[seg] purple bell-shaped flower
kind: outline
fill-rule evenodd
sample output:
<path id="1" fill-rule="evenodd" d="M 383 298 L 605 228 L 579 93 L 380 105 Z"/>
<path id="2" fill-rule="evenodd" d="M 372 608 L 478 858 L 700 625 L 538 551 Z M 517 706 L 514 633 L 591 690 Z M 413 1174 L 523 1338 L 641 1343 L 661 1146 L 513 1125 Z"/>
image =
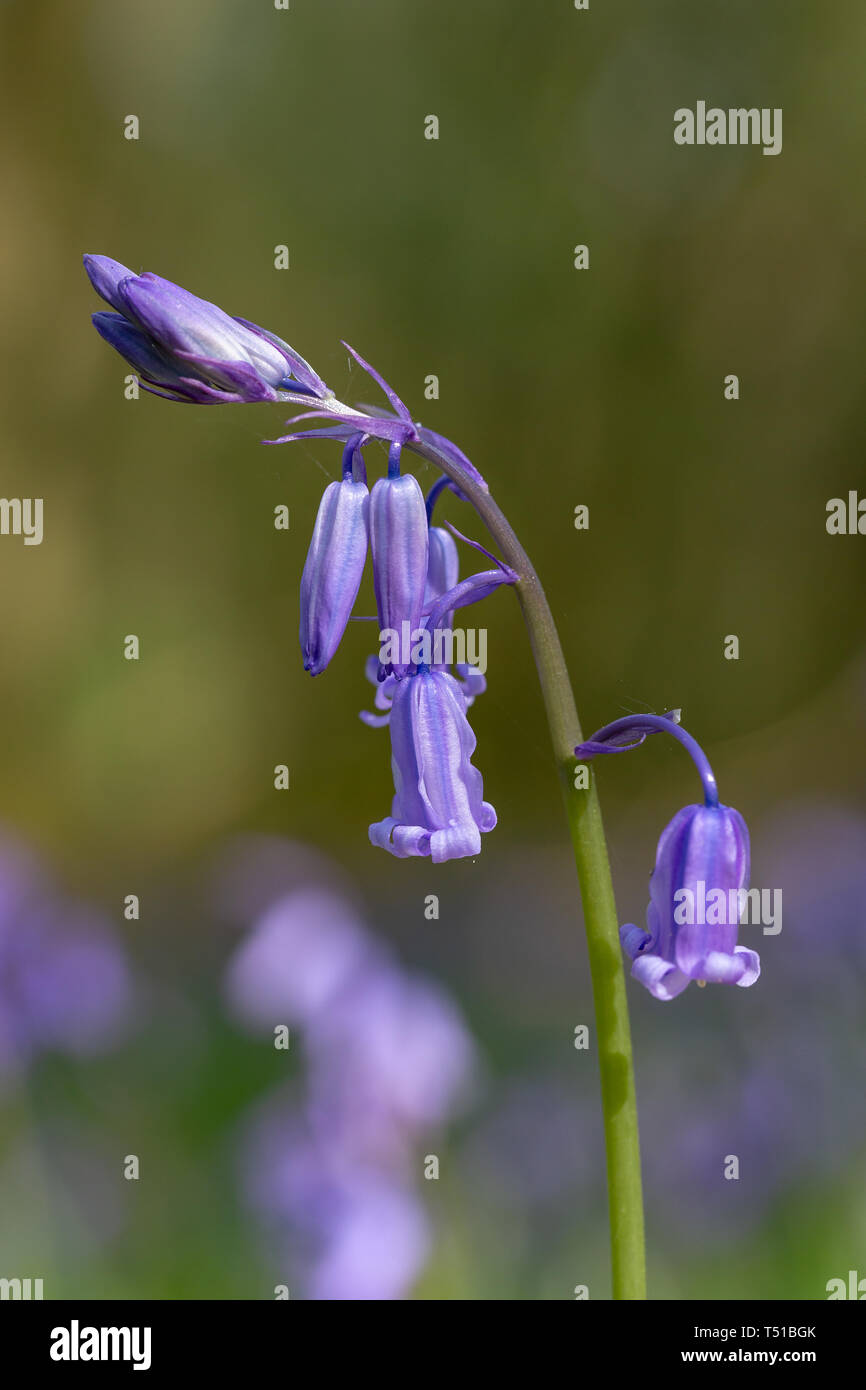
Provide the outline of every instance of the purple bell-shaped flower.
<path id="1" fill-rule="evenodd" d="M 719 803 L 715 777 L 702 748 L 671 716 L 639 715 L 623 718 L 603 728 L 575 750 L 583 761 L 600 754 L 621 752 L 639 745 L 649 733 L 669 732 L 688 749 L 701 775 L 706 803 L 686 806 L 675 815 L 660 837 L 650 890 L 646 930 L 628 923 L 619 930 L 623 946 L 633 963 L 632 974 L 658 999 L 669 1000 L 681 993 L 693 981 L 751 986 L 760 975 L 760 959 L 755 951 L 737 945 L 738 928 L 745 905 L 750 866 L 749 833 L 740 812 Z"/>

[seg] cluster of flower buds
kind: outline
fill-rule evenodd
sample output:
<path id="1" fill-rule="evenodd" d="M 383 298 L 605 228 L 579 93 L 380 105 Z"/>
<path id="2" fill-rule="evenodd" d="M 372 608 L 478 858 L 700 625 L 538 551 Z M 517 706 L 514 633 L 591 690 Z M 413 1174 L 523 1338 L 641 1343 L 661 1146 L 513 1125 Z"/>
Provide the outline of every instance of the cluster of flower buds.
<path id="1" fill-rule="evenodd" d="M 737 944 L 741 899 L 749 884 L 750 852 L 748 828 L 739 812 L 720 803 L 715 777 L 705 754 L 693 737 L 678 725 L 679 711 L 662 715 L 636 715 L 622 718 L 603 728 L 574 750 L 584 762 L 598 755 L 621 752 L 640 746 L 648 735 L 667 731 L 688 750 L 701 775 L 705 803 L 686 806 L 677 813 L 661 835 L 651 880 L 646 930 L 630 923 L 619 930 L 623 946 L 633 963 L 632 974 L 659 1000 L 670 1000 L 683 992 L 692 980 L 750 986 L 760 977 L 760 962 L 757 953 Z M 688 908 L 697 901 L 714 904 L 712 910 L 695 913 Z"/>
<path id="2" fill-rule="evenodd" d="M 445 484 L 461 490 L 443 476 L 425 500 L 416 477 L 402 472 L 400 455 L 408 442 L 422 440 L 436 447 L 466 479 L 485 489 L 483 478 L 456 445 L 412 421 L 409 410 L 384 379 L 347 344 L 348 351 L 382 389 L 392 409 L 366 413 L 341 403 L 301 356 L 279 337 L 149 272 L 137 275 L 109 257 L 89 255 L 83 261 L 92 285 L 114 311 L 93 314 L 96 330 L 132 365 L 145 389 L 174 401 L 196 404 L 291 402 L 311 407 L 289 423 L 324 419 L 324 426 L 292 433 L 270 443 L 325 437 L 344 442 L 342 477 L 325 488 L 300 584 L 300 641 L 305 669 L 313 676 L 322 673 L 333 658 L 352 614 L 370 550 L 380 633 L 410 634 L 411 651 L 399 650 L 388 660 L 373 658 L 379 715 L 362 715 L 369 724 L 390 724 L 395 792 L 391 815 L 370 827 L 370 840 L 398 857 L 429 856 L 435 862 L 478 854 L 481 834 L 496 825 L 495 811 L 483 798 L 481 776 L 470 760 L 476 743 L 465 712 L 485 683 L 478 671 L 441 659 L 431 636 L 451 624 L 455 610 L 486 597 L 502 584 L 516 583 L 518 575 L 486 551 L 494 566 L 460 582 L 456 547 L 451 532 L 431 525 L 432 507 Z M 369 492 L 362 449 L 373 438 L 390 444 L 387 474 Z"/>
<path id="3" fill-rule="evenodd" d="M 150 271 L 137 276 L 120 263 L 102 255 L 86 255 L 83 264 L 93 287 L 115 312 L 98 312 L 91 317 L 98 332 L 135 370 L 144 388 L 171 400 L 197 404 L 245 403 L 306 398 L 326 399 L 332 394 L 310 366 L 281 339 L 245 319 L 232 318 L 221 309 Z"/>

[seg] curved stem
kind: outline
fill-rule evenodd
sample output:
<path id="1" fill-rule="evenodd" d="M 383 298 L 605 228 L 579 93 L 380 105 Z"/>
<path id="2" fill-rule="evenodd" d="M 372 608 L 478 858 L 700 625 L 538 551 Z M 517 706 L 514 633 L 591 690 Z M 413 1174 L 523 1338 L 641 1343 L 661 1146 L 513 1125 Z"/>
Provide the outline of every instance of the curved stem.
<path id="1" fill-rule="evenodd" d="M 595 733 L 577 750 L 578 756 L 586 760 L 600 753 L 614 753 L 628 751 L 639 745 L 647 735 L 664 732 L 674 737 L 689 753 L 700 775 L 707 807 L 715 807 L 719 805 L 717 782 L 708 758 L 699 744 L 677 721 L 679 711 L 662 715 L 638 714 L 620 718 Z M 634 733 L 639 735 L 637 742 L 630 745 L 616 744 L 622 737 Z"/>
<path id="2" fill-rule="evenodd" d="M 541 686 L 573 845 L 583 905 L 595 1009 L 607 1160 L 613 1295 L 614 1299 L 641 1299 L 646 1297 L 643 1212 L 635 1083 L 623 961 L 605 837 L 593 771 L 588 767 L 589 786 L 584 790 L 574 788 L 575 748 L 583 739 L 561 643 L 542 585 L 527 555 L 509 523 L 489 492 L 432 443 L 416 436 L 404 445 L 449 476 L 479 513 L 499 547 L 505 563 L 519 574 L 516 589 L 528 630 Z"/>

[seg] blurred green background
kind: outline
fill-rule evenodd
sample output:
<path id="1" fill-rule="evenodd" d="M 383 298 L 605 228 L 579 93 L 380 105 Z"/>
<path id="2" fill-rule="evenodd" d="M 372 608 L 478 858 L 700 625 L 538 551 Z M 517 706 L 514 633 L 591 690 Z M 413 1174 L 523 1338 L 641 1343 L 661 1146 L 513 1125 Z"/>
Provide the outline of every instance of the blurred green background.
<path id="1" fill-rule="evenodd" d="M 775 863 L 807 863 L 818 911 L 789 932 L 761 942 L 765 974 L 753 991 L 694 991 L 667 1009 L 630 987 L 647 1149 L 651 1289 L 655 1297 L 823 1298 L 827 1279 L 866 1266 L 863 1130 L 815 1125 L 815 1095 L 838 1084 L 837 1064 L 808 1049 L 839 1023 L 836 983 L 844 975 L 856 991 L 838 1065 L 862 1075 L 864 957 L 841 950 L 863 927 L 862 897 L 840 898 L 823 849 L 809 840 L 809 809 L 864 827 L 864 538 L 827 536 L 825 503 L 865 484 L 863 264 L 866 14 L 859 3 L 624 1 L 576 12 L 570 2 L 294 0 L 285 13 L 266 0 L 81 0 L 75 4 L 5 1 L 2 22 L 2 495 L 45 498 L 45 543 L 0 537 L 0 705 L 4 724 L 0 816 L 74 892 L 106 910 L 142 976 L 146 999 L 122 1048 L 83 1065 L 47 1056 L 5 1097 L 0 1274 L 48 1270 L 52 1293 L 101 1297 L 271 1297 L 271 1268 L 237 1196 L 231 1142 L 246 1107 L 285 1073 L 285 1059 L 233 1029 L 220 1004 L 221 973 L 236 939 L 219 924 L 206 884 L 235 834 L 267 831 L 329 852 L 355 884 L 372 927 L 407 963 L 448 985 L 485 1060 L 482 1093 L 454 1130 L 431 1206 L 439 1239 L 415 1296 L 439 1299 L 567 1299 L 578 1282 L 607 1293 L 594 1054 L 573 1051 L 573 1027 L 592 1018 L 579 907 L 539 695 L 516 603 L 505 593 L 488 602 L 489 690 L 472 710 L 486 795 L 500 816 L 478 859 L 441 866 L 391 860 L 367 844 L 367 824 L 386 815 L 392 794 L 385 736 L 360 725 L 369 630 L 358 624 L 315 686 L 303 675 L 297 641 L 297 588 L 319 496 L 339 465 L 338 445 L 259 446 L 283 430 L 280 407 L 196 409 L 124 397 L 125 367 L 89 325 L 98 303 L 80 266 L 85 251 L 155 271 L 284 336 L 344 399 L 371 400 L 371 389 L 339 343 L 345 338 L 381 370 L 424 423 L 457 441 L 483 473 L 538 567 L 560 627 L 586 731 L 629 711 L 680 706 L 753 834 L 753 883 L 783 887 Z M 779 1045 L 775 1027 L 754 1042 L 760 1016 L 797 1035 L 816 1075 L 798 1089 L 796 1067 L 778 1080 L 814 1161 L 773 1179 L 791 1129 L 767 1136 L 766 1192 L 737 1230 L 718 1240 L 699 1220 L 672 1236 L 654 1180 L 687 1117 L 663 1135 L 646 1112 L 658 1090 L 678 1093 L 694 1039 L 736 1088 Z M 553 1076 L 574 1095 L 589 1175 L 537 1205 L 483 1199 L 484 1165 L 460 1161 L 488 1107 L 514 1083 Z M 697 791 L 692 768 L 673 744 L 603 768 L 602 793 L 622 920 L 641 920 L 659 831 Z M 672 112 L 696 103 L 784 108 L 784 149 L 676 147 Z M 93 1200 L 117 1205 L 104 1240 L 63 1174 L 68 1131 L 105 1164 Z M 795 985 L 776 968 L 814 932 L 839 970 Z M 120 1182 L 121 1155 L 145 1150 L 147 1172 L 136 1186 Z M 451 498 L 442 513 L 480 540 L 482 530 Z M 141 894 L 141 921 L 123 921 L 123 896 Z M 290 765 L 291 790 L 273 790 L 274 764 Z M 440 894 L 441 920 L 424 921 L 424 896 Z M 127 633 L 140 636 L 140 662 L 122 659 Z M 709 1082 L 700 1073 L 683 1089 L 686 1108 Z M 290 531 L 274 531 L 273 508 L 290 506 Z M 589 245 L 590 269 L 573 269 L 575 244 Z M 724 660 L 725 635 L 740 636 L 740 660 Z M 739 375 L 740 400 L 723 399 L 726 374 Z M 275 245 L 289 246 L 290 270 L 274 269 Z M 439 141 L 423 138 L 426 115 L 439 116 Z M 578 503 L 590 507 L 589 531 L 572 525 Z M 140 117 L 140 139 L 124 139 L 126 115 Z M 737 1047 L 746 1016 L 755 1053 Z M 792 807 L 804 838 L 788 845 Z M 441 398 L 423 399 L 432 372 Z"/>

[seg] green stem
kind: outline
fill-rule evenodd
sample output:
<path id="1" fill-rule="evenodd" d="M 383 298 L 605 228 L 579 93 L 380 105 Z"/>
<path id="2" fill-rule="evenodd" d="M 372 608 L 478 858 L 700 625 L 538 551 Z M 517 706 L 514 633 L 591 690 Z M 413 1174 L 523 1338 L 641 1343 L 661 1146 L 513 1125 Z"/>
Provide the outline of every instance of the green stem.
<path id="1" fill-rule="evenodd" d="M 543 695 L 573 845 L 583 906 L 594 1000 L 606 1145 L 613 1299 L 642 1299 L 646 1297 L 643 1211 L 636 1095 L 624 969 L 612 882 L 594 772 L 588 764 L 588 788 L 581 790 L 574 788 L 575 748 L 583 740 L 572 688 L 556 626 L 540 580 L 509 523 L 489 492 L 473 481 L 439 449 L 420 439 L 406 445 L 452 478 L 479 513 L 499 547 L 503 560 L 521 576 L 515 586 L 529 634 Z"/>

